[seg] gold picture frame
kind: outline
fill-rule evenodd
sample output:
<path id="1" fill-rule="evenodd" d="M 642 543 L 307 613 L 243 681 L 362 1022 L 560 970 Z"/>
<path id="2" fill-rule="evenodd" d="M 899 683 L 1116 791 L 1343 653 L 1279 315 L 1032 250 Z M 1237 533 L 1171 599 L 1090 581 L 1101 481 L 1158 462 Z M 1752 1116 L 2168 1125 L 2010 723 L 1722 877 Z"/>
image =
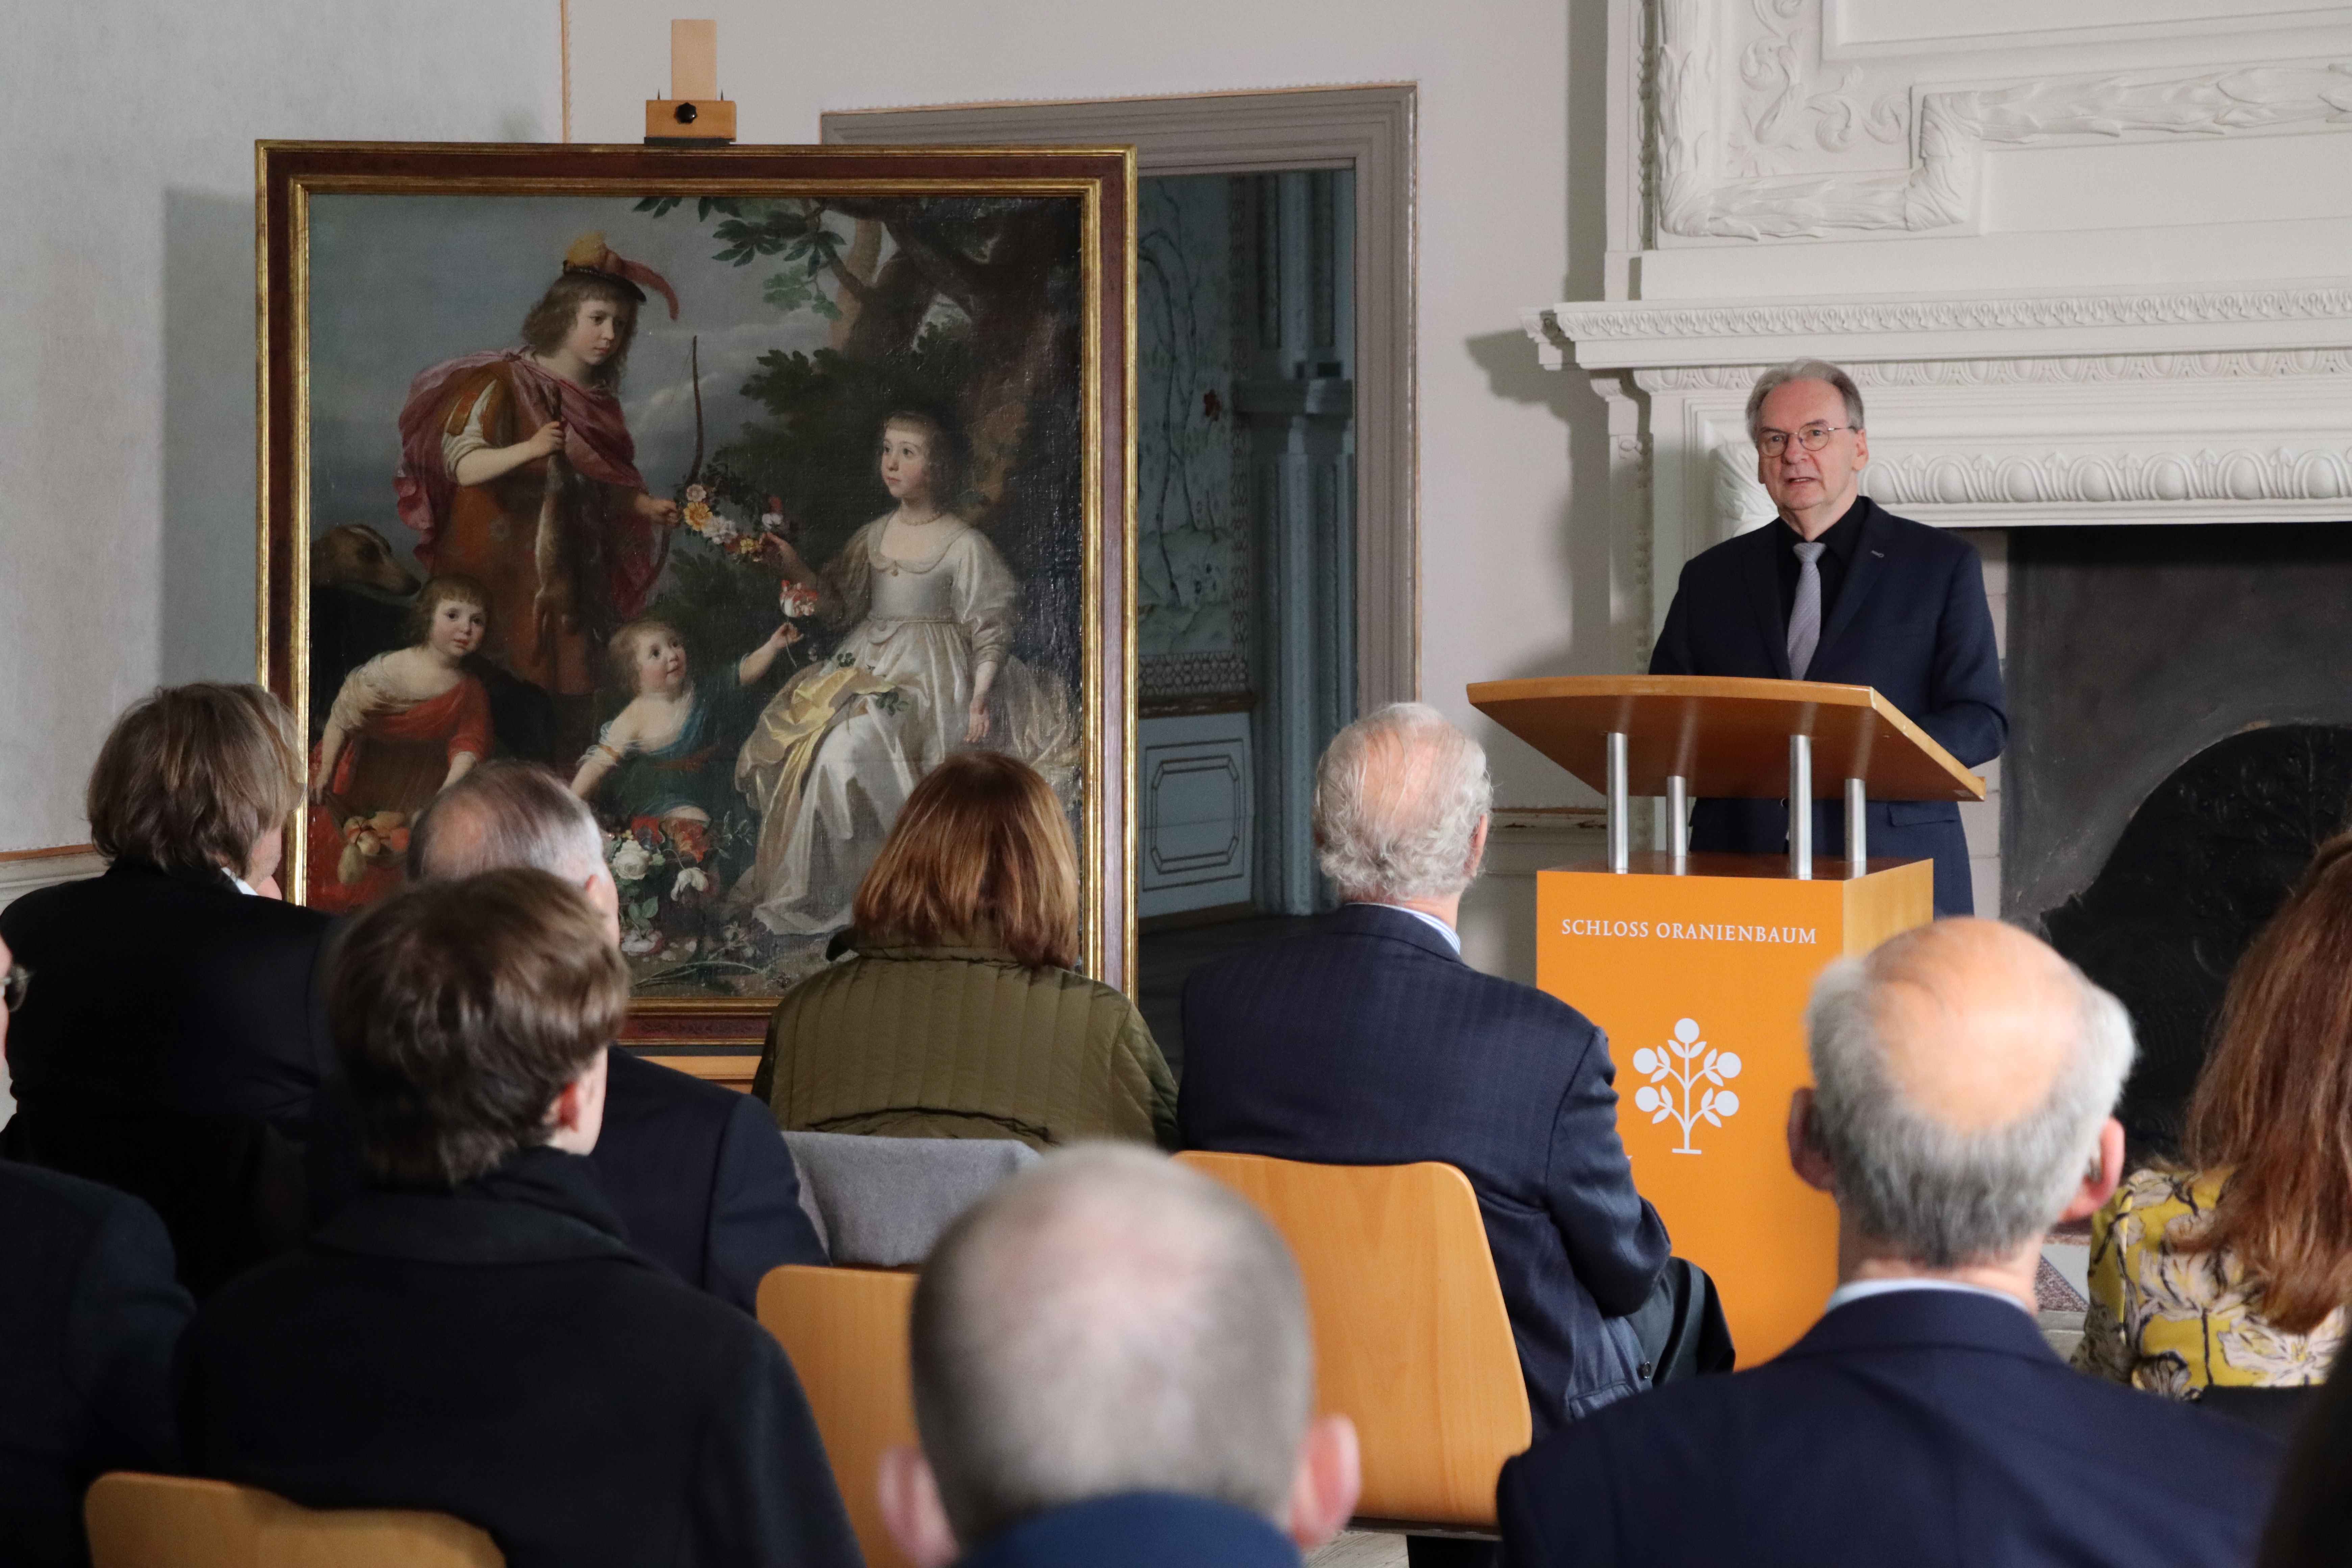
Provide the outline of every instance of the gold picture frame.
<path id="1" fill-rule="evenodd" d="M 563 402 L 545 493 L 593 492 L 621 531 L 583 546 L 602 601 L 534 624 L 490 577 L 482 644 L 449 668 L 476 672 L 492 747 L 565 765 L 565 736 L 630 700 L 610 683 L 578 691 L 619 618 L 694 600 L 683 580 L 751 593 L 758 563 L 837 538 L 881 492 L 861 500 L 847 447 L 902 384 L 930 389 L 936 441 L 956 424 L 963 511 L 1020 584 L 1008 666 L 1030 660 L 1035 722 L 973 719 L 996 745 L 1050 732 L 1080 843 L 1085 965 L 1099 980 L 1131 989 L 1133 974 L 1134 153 L 1128 148 L 656 147 L 267 142 L 257 144 L 259 679 L 291 705 L 320 755 L 329 715 L 378 710 L 335 700 L 371 647 L 382 654 L 402 580 L 419 584 L 468 537 L 434 500 L 435 455 L 460 437 L 483 445 L 490 394 L 457 434 L 434 426 L 433 372 L 513 359 L 520 281 L 585 271 L 692 316 L 680 327 L 644 305 L 618 341 L 639 364 L 587 415 Z M 774 990 L 745 990 L 787 961 L 689 957 L 654 975 L 692 972 L 703 990 L 651 979 L 632 1007 L 629 1043 L 733 1058 L 759 1041 Z M 331 755 L 310 818 L 288 839 L 288 896 L 327 904 L 372 886 L 395 858 L 404 812 L 350 816 Z M 643 937 L 663 952 L 767 954 L 773 931 L 737 932 L 747 902 L 711 879 L 649 874 Z M 961 290 L 994 286 L 1036 299 L 1031 338 L 1011 339 Z M 636 830 L 670 856 L 739 831 L 735 816 L 706 817 L 708 832 Z M 741 713 L 776 679 L 749 655 L 732 665 Z M 696 413 L 694 460 L 680 469 L 680 336 L 688 334 L 683 377 Z M 711 444 L 704 401 L 760 416 Z M 480 548 L 506 565 L 521 546 L 494 520 Z M 536 625 L 537 645 L 498 640 L 499 622 Z M 733 743 L 717 719 L 698 767 Z M 392 547 L 392 568 L 375 572 L 370 534 Z M 826 658 L 812 621 L 808 672 Z M 927 267 L 954 286 L 907 282 Z M 617 844 L 631 818 L 605 816 Z"/>

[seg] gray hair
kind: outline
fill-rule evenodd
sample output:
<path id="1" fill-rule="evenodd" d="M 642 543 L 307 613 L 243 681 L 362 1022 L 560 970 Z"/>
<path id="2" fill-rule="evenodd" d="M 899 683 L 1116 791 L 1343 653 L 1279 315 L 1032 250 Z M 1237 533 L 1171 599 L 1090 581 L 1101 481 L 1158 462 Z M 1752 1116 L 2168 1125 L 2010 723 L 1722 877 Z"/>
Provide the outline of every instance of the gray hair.
<path id="1" fill-rule="evenodd" d="M 410 881 L 447 879 L 514 867 L 532 867 L 574 881 L 593 874 L 603 862 L 603 837 L 590 810 L 551 770 L 534 763 L 506 760 L 481 763 L 440 794 L 413 824 L 405 865 Z"/>
<path id="2" fill-rule="evenodd" d="M 1864 1236 L 1899 1249 L 1902 1257 L 1934 1268 L 1959 1268 L 2005 1258 L 2048 1230 L 2084 1176 L 2086 1161 L 2096 1161 L 2099 1129 L 2117 1101 L 2136 1050 L 2131 1020 L 2120 1002 L 2066 963 L 2076 1000 L 2065 1056 L 2042 1102 L 2005 1123 L 1980 1131 L 1958 1130 L 1911 1103 L 1888 1077 L 1882 1026 L 1882 993 L 1895 978 L 1879 974 L 1864 958 L 1847 957 L 1834 963 L 1817 979 L 1806 1016 L 1816 1100 L 1816 1141 L 1832 1165 L 1839 1206 Z"/>
<path id="3" fill-rule="evenodd" d="M 950 1528 L 966 1547 L 1035 1514 L 1093 1498 L 1136 1490 L 1171 1492 L 1219 1500 L 1279 1522 L 1285 1510 L 1313 1405 L 1313 1362 L 1303 1287 L 1285 1243 L 1245 1200 L 1206 1177 L 1139 1147 L 1092 1143 L 1058 1153 L 992 1192 L 950 1227 L 926 1261 L 916 1292 L 910 1331 L 913 1395 L 919 1433 Z"/>
<path id="4" fill-rule="evenodd" d="M 1864 402 L 1857 386 L 1848 373 L 1833 363 L 1820 359 L 1798 359 L 1768 369 L 1759 375 L 1746 401 L 1746 427 L 1751 443 L 1759 438 L 1761 409 L 1769 394 L 1786 384 L 1803 381 L 1821 381 L 1833 387 L 1843 397 L 1847 425 L 1857 431 L 1864 427 Z"/>
<path id="5" fill-rule="evenodd" d="M 1484 748 L 1427 704 L 1392 703 L 1348 725 L 1332 741 L 1318 763 L 1312 814 L 1318 864 L 1345 899 L 1381 901 L 1447 896 L 1465 889 L 1476 872 L 1470 859 L 1476 829 L 1492 806 L 1492 785 Z"/>

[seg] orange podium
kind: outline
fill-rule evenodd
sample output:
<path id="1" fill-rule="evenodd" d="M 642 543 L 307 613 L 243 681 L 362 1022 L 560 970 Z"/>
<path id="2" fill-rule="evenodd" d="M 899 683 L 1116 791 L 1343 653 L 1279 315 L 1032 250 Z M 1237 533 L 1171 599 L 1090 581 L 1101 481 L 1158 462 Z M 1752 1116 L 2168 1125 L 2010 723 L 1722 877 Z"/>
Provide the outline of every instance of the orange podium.
<path id="1" fill-rule="evenodd" d="M 1471 704 L 1608 797 L 1608 856 L 1538 873 L 1538 985 L 1576 1007 L 1607 1032 L 1618 1076 L 1619 1125 L 1640 1191 L 1660 1210 L 1677 1253 L 1702 1266 L 1717 1283 L 1742 1365 L 1754 1365 L 1783 1351 L 1816 1320 L 1835 1281 L 1835 1208 L 1790 1170 L 1784 1132 L 1790 1092 L 1810 1081 L 1802 1016 L 1811 982 L 1830 962 L 1932 919 L 1932 863 L 1866 858 L 1866 801 L 1981 799 L 1983 784 L 1871 688 L 1764 679 L 1640 676 L 1520 679 L 1471 685 Z M 1848 854 L 1831 861 L 1813 857 L 1811 812 L 1793 813 L 1788 855 L 1691 855 L 1686 848 L 1687 800 L 1692 796 L 1845 800 Z M 1630 851 L 1630 797 L 1665 796 L 1669 847 L 1638 855 Z"/>

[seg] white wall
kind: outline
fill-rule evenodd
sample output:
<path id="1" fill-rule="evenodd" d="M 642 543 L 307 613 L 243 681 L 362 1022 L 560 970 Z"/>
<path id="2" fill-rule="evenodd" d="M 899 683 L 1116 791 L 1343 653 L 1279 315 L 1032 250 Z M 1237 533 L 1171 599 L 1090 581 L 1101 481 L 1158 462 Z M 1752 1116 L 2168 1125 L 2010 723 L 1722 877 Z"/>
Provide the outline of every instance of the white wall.
<path id="1" fill-rule="evenodd" d="M 742 142 L 814 142 L 824 110 L 998 100 L 1209 92 L 1320 84 L 1412 81 L 1419 85 L 1418 339 L 1423 697 L 1465 719 L 1465 684 L 1476 679 L 1604 668 L 1610 603 L 1605 542 L 1570 525 L 1570 449 L 1598 473 L 1600 403 L 1580 386 L 1538 370 L 1515 307 L 1551 288 L 1599 296 L 1602 5 L 1593 0 L 1464 0 L 1444 7 L 1412 0 L 906 0 L 877 12 L 822 10 L 763 0 L 702 0 L 693 13 L 719 19 L 720 90 L 739 101 Z M 641 137 L 643 100 L 667 89 L 667 10 L 626 0 L 574 0 L 574 132 L 583 140 Z M 1533 806 L 1577 798 L 1565 774 L 1481 722 L 1496 760 L 1500 803 Z M 1582 151 L 1571 170 L 1571 128 Z"/>
<path id="2" fill-rule="evenodd" d="M 85 841 L 80 787 L 107 723 L 121 706 L 160 680 L 252 677 L 254 667 L 254 140 L 258 139 L 557 140 L 560 79 L 556 0 L 480 5 L 459 0 L 218 0 L 204 5 L 75 0 L 9 7 L 0 69 L 0 273 L 8 293 L 0 315 L 0 851 Z"/>

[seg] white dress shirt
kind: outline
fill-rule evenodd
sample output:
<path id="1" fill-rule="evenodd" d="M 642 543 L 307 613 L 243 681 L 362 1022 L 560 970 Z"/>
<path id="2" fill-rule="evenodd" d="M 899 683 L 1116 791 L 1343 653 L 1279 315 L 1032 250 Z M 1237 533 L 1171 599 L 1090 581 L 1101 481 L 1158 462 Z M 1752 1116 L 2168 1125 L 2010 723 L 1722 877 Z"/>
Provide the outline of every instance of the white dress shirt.
<path id="1" fill-rule="evenodd" d="M 1972 1293 L 2000 1300 L 2019 1310 L 2033 1315 L 2017 1298 L 2006 1292 L 1953 1280 L 1922 1278 L 1857 1279 L 1838 1286 L 1824 1307 L 1824 1315 L 1852 1302 L 1903 1290 L 1941 1290 Z"/>

